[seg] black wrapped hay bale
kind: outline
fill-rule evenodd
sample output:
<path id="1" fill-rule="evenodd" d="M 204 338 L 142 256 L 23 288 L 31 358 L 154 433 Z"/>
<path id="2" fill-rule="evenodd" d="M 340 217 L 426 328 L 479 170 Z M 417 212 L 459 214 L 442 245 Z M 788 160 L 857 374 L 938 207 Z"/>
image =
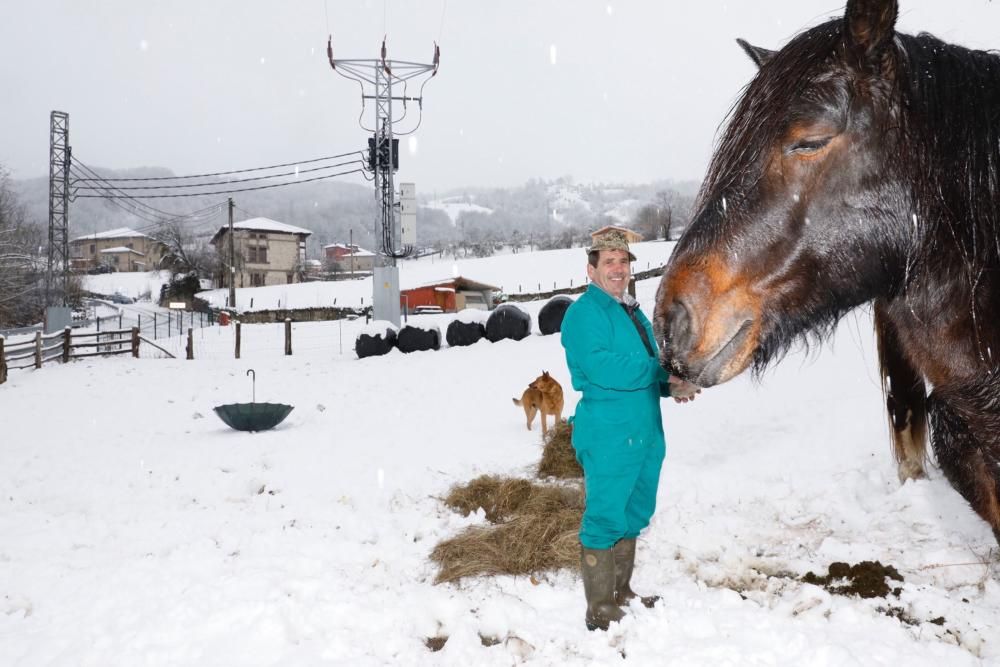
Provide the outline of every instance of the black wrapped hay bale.
<path id="1" fill-rule="evenodd" d="M 435 350 L 439 350 L 441 341 L 440 330 L 435 326 L 423 328 L 415 325 L 405 325 L 398 333 L 396 341 L 396 345 L 401 352 L 406 353 L 418 351 Z"/>
<path id="2" fill-rule="evenodd" d="M 357 336 L 355 344 L 355 351 L 359 359 L 368 357 L 385 355 L 396 345 L 397 335 L 395 328 L 391 323 L 383 321 L 375 321 L 370 324 Z"/>
<path id="3" fill-rule="evenodd" d="M 561 325 L 566 311 L 572 303 L 572 299 L 564 295 L 559 295 L 550 299 L 541 309 L 538 315 L 539 328 L 542 335 L 550 335 L 561 331 Z"/>
<path id="4" fill-rule="evenodd" d="M 495 309 L 488 318 L 486 325 L 486 337 L 492 342 L 497 342 L 504 339 L 512 339 L 518 341 L 528 336 L 531 331 L 531 316 L 513 304 L 502 304 Z"/>
<path id="5" fill-rule="evenodd" d="M 485 337 L 486 333 L 485 326 L 480 322 L 471 322 L 461 321 L 456 319 L 449 324 L 446 331 L 446 340 L 449 346 L 454 347 L 472 345 Z"/>

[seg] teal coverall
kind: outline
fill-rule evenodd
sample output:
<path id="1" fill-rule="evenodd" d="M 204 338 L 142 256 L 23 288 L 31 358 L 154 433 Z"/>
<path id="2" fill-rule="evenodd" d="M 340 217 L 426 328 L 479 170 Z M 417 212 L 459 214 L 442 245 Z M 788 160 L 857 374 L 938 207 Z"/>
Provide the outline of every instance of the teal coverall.
<path id="1" fill-rule="evenodd" d="M 576 408 L 573 424 L 572 443 L 584 472 L 586 503 L 580 530 L 580 541 L 588 549 L 607 549 L 623 538 L 635 538 L 648 524 L 654 512 L 661 465 L 666 453 L 659 398 L 669 395 L 668 374 L 659 364 L 654 335 L 648 319 L 637 307 L 632 315 L 647 333 L 648 347 L 623 304 L 592 283 L 583 295 L 568 308 L 561 326 L 561 341 L 565 351 L 573 387 L 584 394 Z"/>

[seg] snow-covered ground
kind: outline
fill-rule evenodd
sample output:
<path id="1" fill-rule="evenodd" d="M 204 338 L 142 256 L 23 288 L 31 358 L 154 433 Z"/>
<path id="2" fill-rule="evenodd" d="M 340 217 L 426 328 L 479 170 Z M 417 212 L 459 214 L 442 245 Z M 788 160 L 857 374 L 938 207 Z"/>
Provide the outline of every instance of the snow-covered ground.
<path id="1" fill-rule="evenodd" d="M 530 476 L 540 454 L 540 433 L 524 430 L 523 413 L 509 402 L 544 368 L 564 384 L 569 415 L 576 401 L 557 336 L 356 360 L 349 343 L 365 321 L 296 326 L 294 357 L 281 356 L 281 325 L 243 326 L 244 359 L 231 358 L 231 327 L 203 330 L 194 361 L 120 358 L 94 359 L 13 373 L 0 390 L 0 665 L 509 665 L 523 661 L 544 665 L 636 664 L 707 665 L 1000 665 L 1000 576 L 991 533 L 932 467 L 930 479 L 899 486 L 889 448 L 868 314 L 847 318 L 833 341 L 811 356 L 792 354 L 757 386 L 744 377 L 704 392 L 693 405 L 663 404 L 668 449 L 654 522 L 640 540 L 635 588 L 664 596 L 654 610 L 638 609 L 608 633 L 585 631 L 583 590 L 578 576 L 565 570 L 544 576 L 483 578 L 436 586 L 428 554 L 439 541 L 485 518 L 452 514 L 439 500 L 449 488 L 483 473 Z M 898 599 L 847 599 L 792 579 L 810 570 L 823 574 L 831 561 L 871 559 L 896 567 L 904 578 Z M 250 399 L 249 367 L 257 372 L 256 400 L 290 403 L 296 410 L 274 431 L 252 434 L 231 431 L 212 413 L 212 406 Z M 657 281 L 643 281 L 637 294 L 648 313 Z M 449 637 L 439 653 L 428 650 L 425 638 Z M 888 616 L 878 608 L 901 608 L 910 623 Z M 486 648 L 479 635 L 502 640 Z"/>
<path id="2" fill-rule="evenodd" d="M 137 299 L 147 294 L 154 302 L 158 300 L 161 286 L 169 281 L 170 275 L 168 271 L 152 271 L 150 272 L 118 272 L 94 275 L 85 275 L 81 277 L 83 288 L 88 291 L 105 295 L 120 294 Z"/>

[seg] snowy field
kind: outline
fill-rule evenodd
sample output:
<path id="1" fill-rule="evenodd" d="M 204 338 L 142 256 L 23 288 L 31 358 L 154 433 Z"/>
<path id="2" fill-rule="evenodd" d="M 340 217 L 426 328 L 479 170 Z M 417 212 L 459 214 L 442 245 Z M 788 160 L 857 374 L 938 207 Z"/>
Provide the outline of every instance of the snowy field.
<path id="1" fill-rule="evenodd" d="M 456 516 L 438 501 L 450 487 L 484 473 L 530 476 L 540 454 L 540 432 L 524 430 L 523 413 L 509 401 L 544 369 L 564 384 L 568 415 L 576 403 L 556 336 L 357 360 L 349 347 L 363 320 L 343 324 L 344 353 L 338 345 L 341 324 L 296 325 L 294 357 L 281 356 L 281 325 L 243 326 L 244 359 L 231 358 L 231 328 L 205 329 L 196 343 L 196 360 L 109 358 L 14 372 L 0 390 L 0 665 L 508 665 L 523 662 L 546 665 L 636 664 L 705 665 L 1000 665 L 1000 569 L 991 533 L 932 467 L 930 480 L 899 486 L 888 443 L 869 316 L 862 312 L 845 320 L 833 341 L 811 355 L 793 354 L 755 386 L 746 376 L 703 393 L 694 404 L 663 403 L 668 449 L 654 522 L 640 539 L 635 588 L 664 596 L 654 610 L 638 609 L 608 633 L 585 631 L 582 583 L 574 573 L 474 579 L 437 587 L 428 554 L 439 541 L 485 518 Z M 878 560 L 899 569 L 900 596 L 865 600 L 834 595 L 794 579 L 810 570 L 823 575 L 832 561 Z M 231 431 L 212 413 L 212 406 L 250 399 L 249 367 L 257 372 L 257 400 L 291 403 L 296 408 L 278 429 L 256 435 Z M 643 281 L 637 292 L 649 313 L 657 281 Z M 428 650 L 425 639 L 448 636 L 439 653 Z M 498 638 L 499 644 L 485 647 L 479 636 Z"/>

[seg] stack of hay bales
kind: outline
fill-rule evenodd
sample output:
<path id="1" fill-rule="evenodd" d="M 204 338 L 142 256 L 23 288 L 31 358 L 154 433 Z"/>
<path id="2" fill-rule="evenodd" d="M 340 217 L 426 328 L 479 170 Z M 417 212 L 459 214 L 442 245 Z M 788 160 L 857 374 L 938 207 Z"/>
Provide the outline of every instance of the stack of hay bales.
<path id="1" fill-rule="evenodd" d="M 538 316 L 539 328 L 542 335 L 550 335 L 561 331 L 561 325 L 566 311 L 573 302 L 568 296 L 562 295 L 557 295 L 549 300 L 541 309 Z"/>
<path id="2" fill-rule="evenodd" d="M 397 329 L 393 323 L 382 320 L 377 320 L 366 325 L 358 335 L 355 341 L 355 351 L 359 359 L 368 357 L 385 355 L 395 347 L 397 338 Z"/>
<path id="3" fill-rule="evenodd" d="M 513 304 L 506 303 L 499 306 L 490 314 L 486 324 L 486 337 L 494 343 L 504 339 L 521 340 L 529 335 L 531 331 L 531 316 L 520 308 Z"/>
<path id="4" fill-rule="evenodd" d="M 449 346 L 454 347 L 473 345 L 485 337 L 486 333 L 485 323 L 488 318 L 488 311 L 476 309 L 466 309 L 459 312 L 456 317 L 448 326 L 446 332 L 446 339 Z"/>
<path id="5" fill-rule="evenodd" d="M 434 325 L 419 326 L 407 324 L 397 333 L 396 345 L 400 351 L 406 353 L 418 351 L 439 350 L 441 341 L 440 329 Z"/>

